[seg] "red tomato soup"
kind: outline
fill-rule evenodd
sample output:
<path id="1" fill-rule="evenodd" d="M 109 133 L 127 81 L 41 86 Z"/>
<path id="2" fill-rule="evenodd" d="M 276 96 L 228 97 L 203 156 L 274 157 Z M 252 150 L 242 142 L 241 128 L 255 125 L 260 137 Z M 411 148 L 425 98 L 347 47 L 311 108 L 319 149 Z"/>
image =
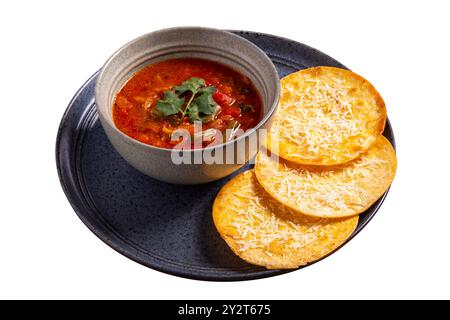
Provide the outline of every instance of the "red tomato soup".
<path id="1" fill-rule="evenodd" d="M 164 148 L 172 148 L 181 142 L 170 138 L 175 129 L 186 129 L 194 139 L 194 123 L 201 124 L 201 147 L 224 142 L 235 138 L 235 134 L 240 128 L 244 131 L 253 127 L 261 120 L 262 112 L 261 98 L 249 78 L 226 66 L 218 63 L 206 60 L 189 58 L 162 61 L 145 67 L 132 76 L 118 92 L 115 99 L 113 109 L 113 116 L 116 127 L 129 136 L 146 144 Z M 223 135 L 220 141 L 216 141 L 218 129 Z M 190 147 L 194 147 L 193 140 Z"/>

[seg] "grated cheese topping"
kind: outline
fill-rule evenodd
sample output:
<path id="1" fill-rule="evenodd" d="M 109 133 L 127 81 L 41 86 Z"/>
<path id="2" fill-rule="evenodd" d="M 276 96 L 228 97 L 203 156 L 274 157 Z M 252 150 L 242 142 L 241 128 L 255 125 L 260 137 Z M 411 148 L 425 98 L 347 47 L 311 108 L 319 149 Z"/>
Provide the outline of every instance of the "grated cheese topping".
<path id="1" fill-rule="evenodd" d="M 330 167 L 296 165 L 282 160 L 278 163 L 265 154 L 261 153 L 257 157 L 256 172 L 258 179 L 267 191 L 277 199 L 292 208 L 303 213 L 321 217 L 332 217 L 354 215 L 363 211 L 382 195 L 389 186 L 395 173 L 395 154 L 389 142 L 384 138 L 379 138 L 373 147 L 359 158 L 349 163 Z"/>
<path id="2" fill-rule="evenodd" d="M 261 200 L 261 193 L 264 191 L 259 189 L 257 185 L 250 185 L 240 190 L 235 196 L 237 201 L 235 206 L 231 209 L 235 212 L 234 218 L 231 224 L 237 231 L 236 242 L 239 246 L 238 250 L 242 252 L 251 249 L 260 249 L 270 256 L 272 255 L 271 250 L 271 246 L 275 244 L 284 248 L 287 253 L 290 249 L 297 249 L 306 246 L 317 239 L 316 231 L 318 227 L 318 223 L 312 223 L 296 224 L 290 221 L 286 221 L 273 214 L 273 211 L 289 210 L 280 206 L 275 207 L 271 201 Z M 239 201 L 244 198 L 246 201 Z"/>
<path id="3" fill-rule="evenodd" d="M 330 250 L 327 246 L 335 242 L 335 234 L 343 234 L 344 240 L 353 229 L 357 220 L 341 221 L 313 218 L 305 216 L 301 217 L 296 216 L 294 211 L 274 200 L 258 183 L 253 171 L 249 171 L 238 177 L 242 181 L 232 194 L 228 192 L 226 197 L 220 201 L 228 205 L 218 209 L 215 204 L 215 214 L 220 210 L 222 216 L 229 220 L 229 224 L 233 231 L 226 234 L 234 239 L 235 250 L 241 254 L 258 252 L 268 259 L 278 259 L 291 263 L 294 256 L 304 253 L 313 246 L 317 246 L 319 252 Z M 347 233 L 338 230 L 343 226 L 350 227 Z M 224 227 L 221 223 L 215 223 L 219 231 Z"/>
<path id="4" fill-rule="evenodd" d="M 320 67 L 304 70 L 290 75 L 282 79 L 282 89 L 279 107 L 270 134 L 270 143 L 280 143 L 280 154 L 283 158 L 305 164 L 337 164 L 356 158 L 361 150 L 365 150 L 374 142 L 376 134 L 381 132 L 373 132 L 380 126 L 378 122 L 385 120 L 374 96 L 376 92 L 370 92 L 370 87 L 361 86 L 361 79 L 349 77 L 350 71 L 332 68 Z"/>

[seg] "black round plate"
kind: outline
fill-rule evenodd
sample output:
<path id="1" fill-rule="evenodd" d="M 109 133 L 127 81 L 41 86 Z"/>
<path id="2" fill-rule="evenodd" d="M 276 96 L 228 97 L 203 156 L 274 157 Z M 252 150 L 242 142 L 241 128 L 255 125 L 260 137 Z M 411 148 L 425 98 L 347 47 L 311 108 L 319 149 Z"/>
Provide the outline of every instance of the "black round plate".
<path id="1" fill-rule="evenodd" d="M 213 201 L 219 190 L 231 177 L 203 185 L 185 186 L 168 184 L 153 179 L 142 174 L 126 163 L 110 144 L 99 122 L 95 106 L 94 93 L 98 71 L 81 88 L 70 103 L 61 121 L 56 144 L 56 161 L 61 184 L 68 199 L 79 217 L 93 233 L 114 249 L 133 260 L 151 268 L 174 275 L 195 279 L 220 281 L 245 280 L 274 276 L 287 272 L 282 270 L 269 270 L 248 264 L 233 254 L 217 232 L 213 224 L 211 214 Z M 233 32 L 253 42 L 268 54 L 275 64 L 281 77 L 300 69 L 321 65 L 345 67 L 334 59 L 306 45 L 286 39 L 266 34 L 240 31 Z M 385 194 L 372 207 L 360 216 L 359 223 L 351 238 L 357 234 L 373 217 L 385 198 Z M 384 134 L 394 146 L 394 137 L 391 127 L 388 121 Z M 239 171 L 248 170 L 248 165 Z"/>

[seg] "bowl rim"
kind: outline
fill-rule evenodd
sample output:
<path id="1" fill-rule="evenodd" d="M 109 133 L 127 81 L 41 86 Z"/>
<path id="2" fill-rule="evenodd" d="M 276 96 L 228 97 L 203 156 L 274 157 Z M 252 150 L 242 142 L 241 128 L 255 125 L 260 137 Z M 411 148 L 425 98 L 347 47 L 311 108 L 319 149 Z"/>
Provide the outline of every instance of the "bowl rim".
<path id="1" fill-rule="evenodd" d="M 255 133 L 271 119 L 277 109 L 280 100 L 281 86 L 277 69 L 272 61 L 263 50 L 248 40 L 231 32 L 230 30 L 225 30 L 213 28 L 196 26 L 183 26 L 160 29 L 144 34 L 124 44 L 111 55 L 102 66 L 95 87 L 95 103 L 97 107 L 97 100 L 98 92 L 100 89 L 98 84 L 104 79 L 104 69 L 109 66 L 112 60 L 117 56 L 125 49 L 131 45 L 152 34 L 161 33 L 180 29 L 187 30 L 189 29 L 202 31 L 212 31 L 222 33 L 226 33 L 237 40 L 245 43 L 259 53 L 268 63 L 268 65 L 273 73 L 277 78 L 275 89 L 275 99 L 272 103 L 267 112 L 263 114 L 262 118 L 254 127 L 249 129 L 242 135 L 233 140 L 218 144 L 219 145 L 210 146 L 194 149 L 193 148 L 185 149 L 163 148 L 144 143 L 129 136 L 117 128 L 112 117 L 109 117 L 111 122 L 106 121 L 107 124 L 124 139 L 127 143 L 139 145 L 150 150 L 154 150 L 164 152 L 185 152 L 192 153 L 208 151 L 215 149 L 224 148 L 225 150 L 228 146 L 233 145 Z M 102 115 L 100 111 L 97 112 Z"/>

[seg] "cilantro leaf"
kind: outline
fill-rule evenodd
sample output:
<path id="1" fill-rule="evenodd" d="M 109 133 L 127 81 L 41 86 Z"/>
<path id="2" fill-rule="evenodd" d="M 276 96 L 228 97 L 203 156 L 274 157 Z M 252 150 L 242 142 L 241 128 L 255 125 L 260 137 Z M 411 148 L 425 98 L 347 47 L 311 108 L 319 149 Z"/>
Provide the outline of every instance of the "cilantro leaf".
<path id="1" fill-rule="evenodd" d="M 164 95 L 163 99 L 160 99 L 157 103 L 157 110 L 162 113 L 162 115 L 167 117 L 167 116 L 171 115 L 176 114 L 182 111 L 181 108 L 185 101 L 185 99 L 183 98 L 178 97 L 178 96 L 174 91 L 170 90 L 165 92 Z"/>
<path id="2" fill-rule="evenodd" d="M 207 93 L 212 95 L 212 94 L 216 93 L 217 89 L 213 86 L 208 86 L 210 87 L 204 87 L 199 89 L 198 92 L 199 93 Z"/>
<path id="3" fill-rule="evenodd" d="M 187 113 L 191 122 L 198 121 L 203 121 L 210 118 L 209 116 L 215 113 L 217 109 L 217 104 L 214 100 L 212 96 L 213 92 L 216 92 L 214 87 L 207 87 L 209 88 L 213 88 L 214 90 L 210 89 L 206 90 L 193 100 L 187 112 Z M 203 88 L 206 89 L 208 88 Z"/>
<path id="4" fill-rule="evenodd" d="M 189 120 L 192 122 L 200 121 L 202 122 L 203 120 L 198 109 L 198 106 L 196 105 L 194 105 L 190 107 L 188 111 Z"/>
<path id="5" fill-rule="evenodd" d="M 165 92 L 163 99 L 159 100 L 155 112 L 166 118 L 171 115 L 176 115 L 181 122 L 186 114 L 192 122 L 196 121 L 200 121 L 204 122 L 212 119 L 218 110 L 218 104 L 213 100 L 213 95 L 216 91 L 216 88 L 212 86 L 206 87 L 205 81 L 200 78 L 193 77 L 186 80 L 180 85 L 175 87 L 170 90 Z M 191 95 L 182 95 L 187 92 Z"/>
<path id="6" fill-rule="evenodd" d="M 189 91 L 195 95 L 200 88 L 205 86 L 205 82 L 204 80 L 200 78 L 193 77 L 187 80 L 186 80 L 179 86 L 174 87 L 175 92 L 180 95 L 188 91 Z"/>

